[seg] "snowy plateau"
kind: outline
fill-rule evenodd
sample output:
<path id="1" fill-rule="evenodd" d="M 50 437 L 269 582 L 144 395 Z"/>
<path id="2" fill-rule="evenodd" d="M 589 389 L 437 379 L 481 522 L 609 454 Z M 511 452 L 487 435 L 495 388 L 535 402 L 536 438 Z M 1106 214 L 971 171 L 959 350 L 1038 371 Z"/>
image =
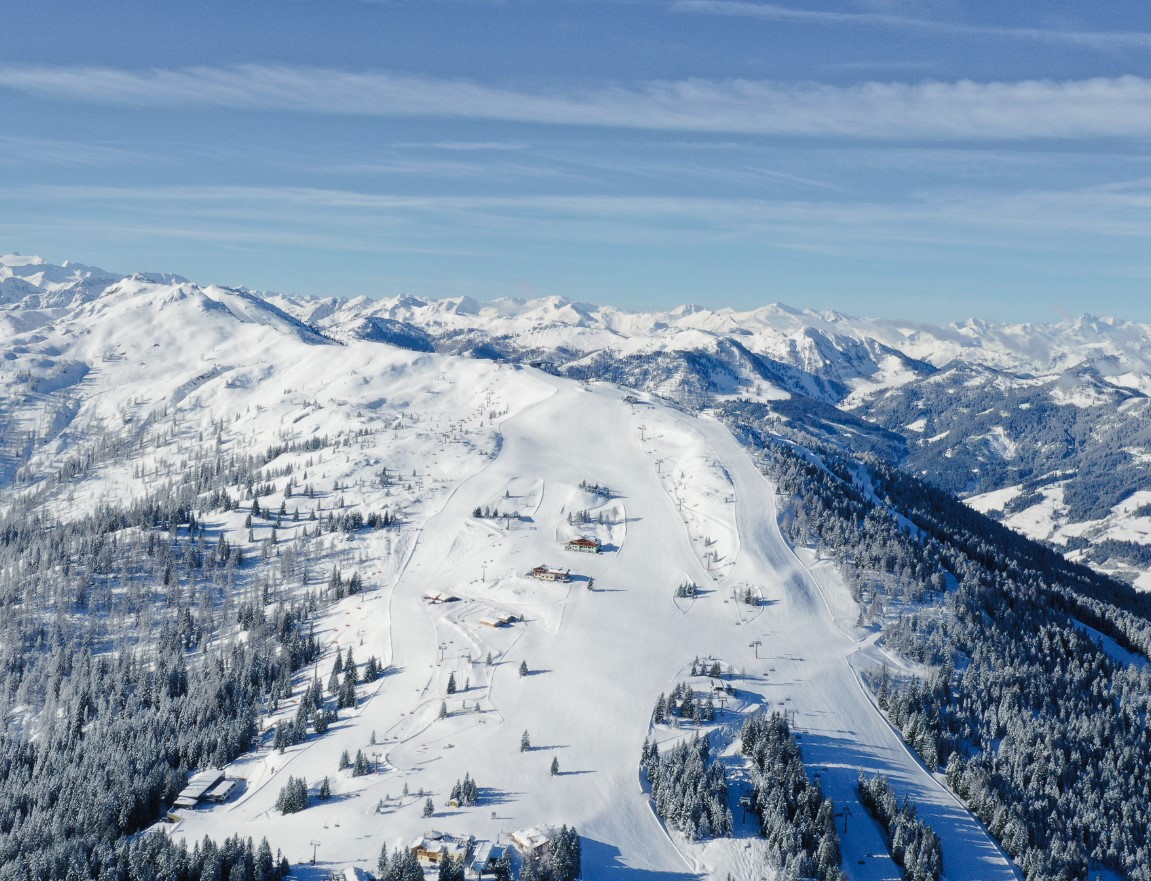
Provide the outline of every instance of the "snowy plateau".
<path id="1" fill-rule="evenodd" d="M 125 549 L 133 529 L 178 549 L 160 577 L 137 559 L 85 580 L 82 599 L 44 601 L 44 626 L 87 630 L 94 655 L 150 654 L 176 611 L 219 623 L 186 654 L 188 669 L 253 638 L 238 619 L 310 601 L 308 632 L 317 647 L 276 697 L 260 704 L 251 745 L 219 769 L 234 784 L 223 799 L 166 808 L 155 828 L 175 842 L 264 837 L 302 879 L 348 869 L 377 873 L 379 856 L 438 832 L 476 852 L 571 826 L 580 833 L 582 878 L 633 881 L 785 877 L 771 864 L 756 813 L 746 809 L 755 775 L 740 740 L 746 719 L 778 712 L 791 724 L 809 776 L 831 800 L 847 879 L 905 878 L 857 786 L 860 774 L 883 774 L 940 838 L 946 880 L 1022 879 L 1023 874 L 936 768 L 929 769 L 876 701 L 869 675 L 932 675 L 928 665 L 899 655 L 864 617 L 858 588 L 829 557 L 780 533 L 788 505 L 754 447 L 732 433 L 722 407 L 748 401 L 770 408 L 768 423 L 796 445 L 815 434 L 845 454 L 889 448 L 897 465 L 946 447 L 966 461 L 955 491 L 1039 539 L 1089 535 L 1151 545 L 1145 499 L 1132 493 L 1072 524 L 1054 466 L 1035 489 L 1005 466 L 1036 442 L 1024 422 L 1001 419 L 973 438 L 942 424 L 947 378 L 961 374 L 980 413 L 998 388 L 1022 415 L 1040 394 L 1050 407 L 1144 412 L 1151 385 L 1151 337 L 1143 327 L 1099 320 L 1038 328 L 920 327 L 771 307 L 752 313 L 691 309 L 648 316 L 560 301 L 313 300 L 196 284 L 174 276 L 117 274 L 12 255 L 0 259 L 0 503 L 7 518 L 35 519 L 44 529 L 181 494 L 190 474 L 249 473 L 190 500 L 194 522 L 123 528 Z M 726 774 L 732 834 L 692 836 L 656 811 L 640 757 L 653 742 L 661 754 L 699 735 Z M 321 732 L 276 745 L 315 687 L 330 706 L 340 690 L 333 666 L 349 656 L 379 665 Z M 37 738 L 40 711 L 66 713 L 68 707 L 9 693 L 5 732 Z M 711 705 L 706 718 L 652 714 L 657 700 L 684 686 Z M 308 781 L 308 807 L 292 814 L 276 807 L 292 777 Z M 197 573 L 199 555 L 219 557 L 225 544 L 241 562 Z M 477 798 L 454 798 L 453 785 L 471 776 Z M 577 538 L 591 539 L 592 554 L 568 547 Z M 1136 436 L 1123 443 L 1150 461 Z M 996 483 L 979 480 L 997 462 Z"/>

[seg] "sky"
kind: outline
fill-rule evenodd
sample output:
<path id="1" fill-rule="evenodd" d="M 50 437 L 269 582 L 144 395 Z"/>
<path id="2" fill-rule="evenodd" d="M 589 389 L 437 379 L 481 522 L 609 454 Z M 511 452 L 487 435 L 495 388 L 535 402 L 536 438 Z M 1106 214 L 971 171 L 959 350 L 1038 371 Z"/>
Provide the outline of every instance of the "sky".
<path id="1" fill-rule="evenodd" d="M 774 302 L 871 316 L 925 320 L 1051 321 L 1086 312 L 1151 322 L 1151 4 L 1136 2 L 905 0 L 395 0 L 181 0 L 10 3 L 0 18 L 0 250 L 131 271 L 173 272 L 200 281 L 319 296 L 558 296 L 633 309 L 667 309 L 683 303 L 748 309 Z"/>

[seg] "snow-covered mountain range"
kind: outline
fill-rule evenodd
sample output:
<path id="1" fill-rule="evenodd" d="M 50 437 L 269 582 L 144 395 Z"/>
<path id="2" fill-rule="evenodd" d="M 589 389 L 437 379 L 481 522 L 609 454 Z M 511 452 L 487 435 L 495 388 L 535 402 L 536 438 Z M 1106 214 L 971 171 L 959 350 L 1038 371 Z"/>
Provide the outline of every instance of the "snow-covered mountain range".
<path id="1" fill-rule="evenodd" d="M 972 715 L 962 738 L 928 712 L 952 687 L 997 701 L 980 665 L 1015 647 L 983 624 L 964 632 L 964 602 L 983 613 L 1010 591 L 1056 628 L 1068 653 L 1093 653 L 1091 676 L 1140 677 L 1148 644 L 1138 595 L 1006 532 L 945 496 L 900 483 L 901 467 L 1102 565 L 1104 554 L 1141 576 L 1145 444 L 1148 329 L 1101 319 L 1038 327 L 915 326 L 772 306 L 746 313 L 688 307 L 656 314 L 558 301 L 308 299 L 8 255 L 0 269 L 0 683 L 6 715 L 0 738 L 0 867 L 41 846 L 37 867 L 18 877 L 57 877 L 84 851 L 82 876 L 170 808 L 165 841 L 265 837 L 307 879 L 341 868 L 380 871 L 397 848 L 476 838 L 474 851 L 520 842 L 513 869 L 531 861 L 529 842 L 573 823 L 583 844 L 582 878 L 657 881 L 815 875 L 864 881 L 900 877 L 891 843 L 864 803 L 858 773 L 883 774 L 940 840 L 946 881 L 1019 878 L 1017 867 L 1130 865 L 1143 845 L 1134 834 L 1048 850 L 1043 823 L 1008 801 L 976 750 L 976 735 L 1000 742 L 1000 711 Z M 812 785 L 810 812 L 770 813 L 780 796 L 745 723 L 772 713 L 802 741 L 801 777 Z M 1085 799 L 1141 779 L 1109 765 L 1061 809 L 1078 824 Z M 215 797 L 177 796 L 191 770 L 216 765 L 231 783 Z M 661 770 L 697 735 L 706 743 L 711 790 L 696 771 Z M 42 842 L 61 785 L 71 824 Z M 1078 670 L 1044 648 L 1054 672 L 1018 675 L 1034 685 Z M 913 858 L 921 878 L 938 877 L 927 849 Z M 19 768 L 34 765 L 55 782 L 48 793 Z M 949 649 L 932 626 L 966 637 Z M 1129 719 L 1100 737 L 1134 736 Z M 1143 711 L 1129 700 L 1094 713 Z M 540 877 L 573 881 L 547 862 Z"/>
<path id="2" fill-rule="evenodd" d="M 695 407 L 741 398 L 770 402 L 780 422 L 802 437 L 880 456 L 922 475 L 1028 535 L 1060 546 L 1073 556 L 1151 588 L 1143 574 L 1151 562 L 1151 422 L 1151 326 L 1091 315 L 1052 324 L 997 325 L 976 320 L 941 326 L 800 310 L 777 304 L 746 312 L 685 306 L 666 312 L 634 313 L 555 298 L 478 303 L 467 299 L 308 300 L 274 296 L 271 301 L 335 339 L 379 339 L 426 349 L 536 363 L 564 376 L 605 378 L 640 387 Z"/>
<path id="3" fill-rule="evenodd" d="M 554 298 L 477 302 L 467 298 L 316 299 L 195 285 L 177 276 L 154 274 L 123 276 L 79 264 L 55 265 L 11 254 L 0 259 L 0 325 L 9 337 L 87 318 L 120 297 L 190 297 L 203 308 L 225 309 L 245 322 L 263 322 L 319 342 L 373 341 L 421 352 L 437 352 L 536 365 L 569 377 L 611 379 L 695 407 L 742 399 L 768 402 L 782 429 L 808 440 L 873 454 L 918 473 L 1014 528 L 1121 577 L 1151 588 L 1151 583 L 1151 436 L 1151 327 L 1117 319 L 1086 316 L 1052 324 L 999 325 L 975 320 L 943 326 L 802 310 L 776 304 L 750 311 L 683 306 L 664 312 L 634 312 Z M 108 339 L 101 358 L 121 344 Z M 20 458 L 8 450 L 9 471 Z"/>

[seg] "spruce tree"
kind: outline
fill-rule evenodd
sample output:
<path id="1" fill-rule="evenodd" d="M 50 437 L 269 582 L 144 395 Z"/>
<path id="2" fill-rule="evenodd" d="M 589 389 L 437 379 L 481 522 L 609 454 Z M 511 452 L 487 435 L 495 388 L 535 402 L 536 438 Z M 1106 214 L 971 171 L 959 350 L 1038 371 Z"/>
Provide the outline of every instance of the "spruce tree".
<path id="1" fill-rule="evenodd" d="M 461 785 L 461 795 L 462 803 L 468 806 L 474 806 L 478 801 L 478 788 L 475 782 L 466 772 L 464 779 Z"/>
<path id="2" fill-rule="evenodd" d="M 278 795 L 275 808 L 283 814 L 289 814 L 304 810 L 307 806 L 308 797 L 306 780 L 302 778 L 297 778 L 290 776 L 287 782 Z"/>
<path id="3" fill-rule="evenodd" d="M 343 679 L 340 688 L 337 700 L 337 705 L 340 709 L 355 708 L 357 705 L 356 686 L 354 668 L 346 667 Z"/>
<path id="4" fill-rule="evenodd" d="M 369 762 L 361 750 L 357 750 L 356 757 L 352 767 L 352 776 L 356 777 L 366 775 L 371 772 L 371 767 Z"/>

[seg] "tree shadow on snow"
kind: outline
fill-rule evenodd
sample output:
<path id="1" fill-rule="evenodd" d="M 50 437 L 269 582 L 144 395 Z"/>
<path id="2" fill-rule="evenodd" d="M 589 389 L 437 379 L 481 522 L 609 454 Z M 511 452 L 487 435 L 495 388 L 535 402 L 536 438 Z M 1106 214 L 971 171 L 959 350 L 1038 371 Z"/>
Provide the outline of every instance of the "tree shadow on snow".
<path id="1" fill-rule="evenodd" d="M 581 836 L 581 853 L 582 877 L 602 881 L 666 881 L 699 881 L 700 876 L 686 871 L 680 872 L 639 868 L 623 864 L 621 851 L 616 846 L 590 838 Z"/>
<path id="2" fill-rule="evenodd" d="M 353 791 L 351 792 L 333 792 L 327 799 L 321 800 L 314 794 L 310 795 L 310 803 L 317 805 L 325 805 L 343 802 L 352 799 L 362 797 L 362 791 Z"/>
<path id="3" fill-rule="evenodd" d="M 292 868 L 292 876 L 299 881 L 328 881 L 333 871 L 341 867 L 343 863 L 332 863 L 319 858 L 314 865 L 310 863 L 311 857 L 311 848 L 308 846 L 306 856 L 298 862 L 293 858 L 294 854 L 285 854 L 289 858 Z"/>
<path id="4" fill-rule="evenodd" d="M 511 792 L 489 787 L 480 787 L 478 790 L 478 796 L 477 807 L 485 807 L 506 804 L 515 801 L 517 797 L 523 794 L 519 792 Z"/>

